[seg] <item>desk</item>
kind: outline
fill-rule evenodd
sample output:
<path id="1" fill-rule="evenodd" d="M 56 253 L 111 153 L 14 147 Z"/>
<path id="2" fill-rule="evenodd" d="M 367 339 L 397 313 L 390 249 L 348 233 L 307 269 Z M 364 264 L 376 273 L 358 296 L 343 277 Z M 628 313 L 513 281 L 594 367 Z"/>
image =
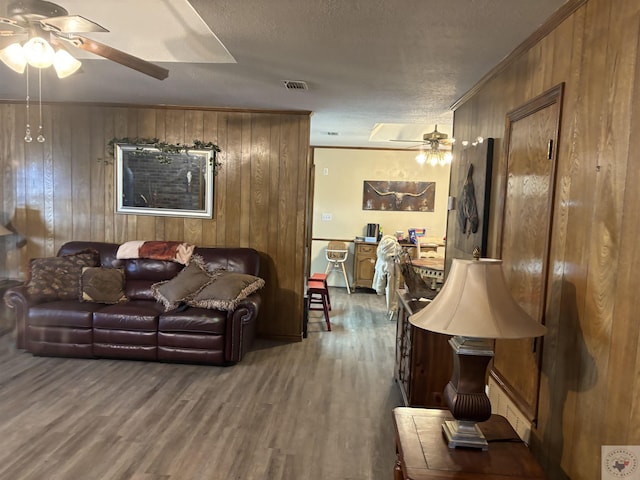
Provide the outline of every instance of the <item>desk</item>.
<path id="1" fill-rule="evenodd" d="M 397 461 L 394 471 L 394 480 L 443 480 L 448 479 L 471 480 L 489 480 L 528 479 L 543 480 L 547 477 L 525 444 L 519 440 L 518 436 L 505 418 L 495 414 L 487 421 L 480 424 L 481 429 L 489 442 L 489 450 L 462 448 L 449 449 L 442 433 L 441 426 L 444 420 L 452 418 L 448 410 L 443 410 L 399 407 L 393 410 L 393 418 L 396 437 Z M 514 442 L 506 441 L 496 441 L 500 439 L 518 439 Z"/>

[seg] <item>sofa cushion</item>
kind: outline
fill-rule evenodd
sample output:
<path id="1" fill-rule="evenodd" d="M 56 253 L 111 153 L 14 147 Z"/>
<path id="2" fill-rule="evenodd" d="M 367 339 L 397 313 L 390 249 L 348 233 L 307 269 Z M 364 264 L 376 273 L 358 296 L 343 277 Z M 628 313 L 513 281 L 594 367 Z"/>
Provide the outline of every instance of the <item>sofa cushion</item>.
<path id="1" fill-rule="evenodd" d="M 95 312 L 93 316 L 93 325 L 94 329 L 107 329 L 137 331 L 157 331 L 158 325 L 158 316 L 162 311 L 162 307 L 155 302 L 144 300 L 135 300 L 123 303 L 108 305 Z"/>
<path id="2" fill-rule="evenodd" d="M 209 309 L 195 308 L 190 308 L 180 311 L 175 310 L 162 314 L 159 319 L 159 332 L 172 333 L 188 333 L 215 334 L 224 335 L 226 326 L 226 313 Z"/>
<path id="3" fill-rule="evenodd" d="M 121 303 L 128 300 L 124 292 L 125 276 L 124 269 L 100 267 L 83 267 L 81 277 L 81 293 L 80 297 L 81 301 L 109 304 Z"/>
<path id="4" fill-rule="evenodd" d="M 31 260 L 29 265 L 30 275 L 27 284 L 28 292 L 31 298 L 38 302 L 61 300 L 78 300 L 80 290 L 80 278 L 83 267 L 95 267 L 100 263 L 99 252 L 92 250 L 71 255 L 59 257 L 37 258 Z"/>
<path id="5" fill-rule="evenodd" d="M 29 325 L 36 326 L 72 327 L 76 328 L 91 328 L 92 324 L 93 312 L 101 308 L 102 305 L 91 303 L 81 303 L 76 300 L 61 300 L 57 301 L 38 304 L 29 308 L 27 321 Z"/>
<path id="6" fill-rule="evenodd" d="M 132 259 L 130 260 L 124 260 L 125 273 L 126 277 L 125 293 L 129 300 L 146 300 L 155 301 L 152 289 L 152 285 L 156 283 L 169 280 L 175 277 L 184 267 L 183 265 L 175 262 L 145 259 Z"/>
<path id="7" fill-rule="evenodd" d="M 237 304 L 251 294 L 262 288 L 266 284 L 262 278 L 251 275 L 241 273 L 225 271 L 221 271 L 216 273 L 208 284 L 201 289 L 191 298 L 185 302 L 191 306 L 209 309 L 232 310 L 236 308 Z"/>

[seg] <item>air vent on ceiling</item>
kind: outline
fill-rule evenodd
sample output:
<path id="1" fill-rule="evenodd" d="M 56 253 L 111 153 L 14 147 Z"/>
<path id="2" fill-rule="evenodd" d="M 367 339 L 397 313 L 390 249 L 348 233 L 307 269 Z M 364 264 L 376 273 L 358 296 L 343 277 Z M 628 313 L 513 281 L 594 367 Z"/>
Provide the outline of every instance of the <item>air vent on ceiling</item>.
<path id="1" fill-rule="evenodd" d="M 284 87 L 289 90 L 308 90 L 308 85 L 303 81 L 290 81 L 284 80 L 283 83 Z"/>

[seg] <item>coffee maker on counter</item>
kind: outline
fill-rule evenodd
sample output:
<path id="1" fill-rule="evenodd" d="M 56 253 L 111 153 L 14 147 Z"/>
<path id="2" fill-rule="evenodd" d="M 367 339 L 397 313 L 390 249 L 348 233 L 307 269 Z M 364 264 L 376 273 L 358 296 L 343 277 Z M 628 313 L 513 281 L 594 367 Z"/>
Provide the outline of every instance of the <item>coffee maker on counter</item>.
<path id="1" fill-rule="evenodd" d="M 366 237 L 370 239 L 376 239 L 373 241 L 378 241 L 381 239 L 382 235 L 381 228 L 380 230 L 380 225 L 376 223 L 368 223 L 366 229 Z"/>

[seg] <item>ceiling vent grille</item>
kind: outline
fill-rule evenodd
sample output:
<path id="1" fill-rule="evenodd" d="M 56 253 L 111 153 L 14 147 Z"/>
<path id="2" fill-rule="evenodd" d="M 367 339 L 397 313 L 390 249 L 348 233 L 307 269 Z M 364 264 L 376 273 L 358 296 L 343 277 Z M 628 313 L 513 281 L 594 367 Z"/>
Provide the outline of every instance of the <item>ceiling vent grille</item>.
<path id="1" fill-rule="evenodd" d="M 306 82 L 302 81 L 290 81 L 284 80 L 282 83 L 287 90 L 308 90 L 308 86 Z"/>

